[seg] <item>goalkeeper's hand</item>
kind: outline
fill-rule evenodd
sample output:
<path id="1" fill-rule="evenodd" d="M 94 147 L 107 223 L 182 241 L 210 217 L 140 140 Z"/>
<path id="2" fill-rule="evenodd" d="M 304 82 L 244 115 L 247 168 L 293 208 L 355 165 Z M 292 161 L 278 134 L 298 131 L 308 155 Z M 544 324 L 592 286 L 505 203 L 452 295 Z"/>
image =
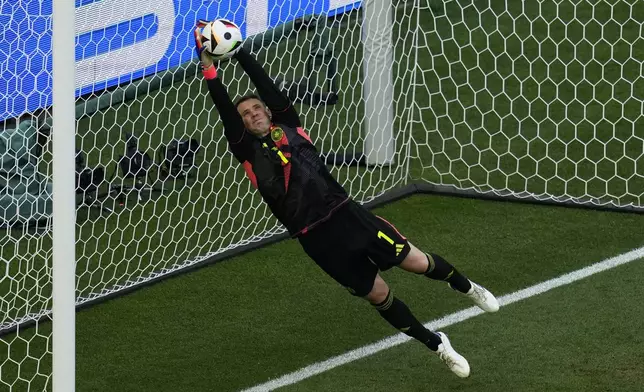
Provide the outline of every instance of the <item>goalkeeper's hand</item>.
<path id="1" fill-rule="evenodd" d="M 208 68 L 214 65 L 214 62 L 212 58 L 204 49 L 201 31 L 206 26 L 208 22 L 200 19 L 196 24 L 194 31 L 195 45 L 196 52 L 204 68 Z"/>
<path id="2" fill-rule="evenodd" d="M 204 49 L 201 32 L 203 28 L 208 22 L 203 20 L 199 20 L 196 25 L 194 30 L 195 44 L 196 51 L 201 63 L 203 76 L 207 79 L 213 79 L 217 77 L 217 70 L 215 66 L 211 55 L 206 51 Z"/>

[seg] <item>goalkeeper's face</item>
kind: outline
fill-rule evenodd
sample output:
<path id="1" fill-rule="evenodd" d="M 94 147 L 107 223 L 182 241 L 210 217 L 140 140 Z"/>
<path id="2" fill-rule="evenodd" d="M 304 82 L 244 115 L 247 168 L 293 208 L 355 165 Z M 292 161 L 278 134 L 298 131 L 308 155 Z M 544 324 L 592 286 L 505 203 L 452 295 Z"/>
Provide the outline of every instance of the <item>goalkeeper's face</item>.
<path id="1" fill-rule="evenodd" d="M 271 124 L 270 110 L 266 107 L 262 101 L 252 98 L 254 99 L 249 99 L 242 102 L 236 107 L 243 120 L 246 129 L 256 136 L 264 136 L 269 133 Z"/>

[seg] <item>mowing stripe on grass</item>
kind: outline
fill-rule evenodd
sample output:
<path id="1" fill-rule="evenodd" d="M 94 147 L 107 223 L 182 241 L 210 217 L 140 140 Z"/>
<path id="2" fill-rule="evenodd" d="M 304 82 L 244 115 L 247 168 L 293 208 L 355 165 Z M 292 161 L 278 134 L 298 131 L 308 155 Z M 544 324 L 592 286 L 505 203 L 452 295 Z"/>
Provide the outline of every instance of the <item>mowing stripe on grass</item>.
<path id="1" fill-rule="evenodd" d="M 243 390 L 242 392 L 260 392 L 271 391 L 278 388 L 290 385 L 340 366 L 360 359 L 411 340 L 411 338 L 401 333 L 321 362 L 318 362 L 291 373 L 282 376 L 251 388 Z M 590 276 L 639 259 L 644 257 L 644 246 L 609 259 L 593 264 L 589 266 L 543 282 L 527 288 L 511 293 L 498 298 L 501 305 L 505 306 L 518 301 L 538 295 L 558 287 L 566 285 Z M 471 307 L 424 324 L 428 329 L 435 330 L 459 323 L 485 312 L 477 307 Z"/>

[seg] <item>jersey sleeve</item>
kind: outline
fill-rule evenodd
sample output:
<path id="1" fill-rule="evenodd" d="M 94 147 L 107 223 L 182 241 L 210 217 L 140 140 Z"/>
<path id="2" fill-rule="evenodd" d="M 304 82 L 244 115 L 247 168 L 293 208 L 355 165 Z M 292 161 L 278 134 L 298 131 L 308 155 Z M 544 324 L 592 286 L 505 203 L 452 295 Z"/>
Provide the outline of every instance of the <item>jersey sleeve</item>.
<path id="1" fill-rule="evenodd" d="M 295 127 L 301 127 L 300 119 L 298 114 L 289 98 L 284 94 L 252 55 L 242 48 L 235 56 L 238 61 L 255 86 L 260 97 L 271 111 L 273 118 L 273 122 Z"/>
<path id="2" fill-rule="evenodd" d="M 250 137 L 247 134 L 240 142 L 234 143 L 228 142 L 230 152 L 234 155 L 238 162 L 243 163 L 251 160 L 251 158 L 254 152 Z"/>
<path id="3" fill-rule="evenodd" d="M 207 79 L 207 84 L 210 95 L 216 107 L 224 127 L 224 133 L 229 145 L 230 150 L 239 162 L 243 162 L 249 160 L 252 153 L 252 141 L 250 135 L 246 132 L 242 119 L 229 96 L 225 87 L 219 79 L 216 77 Z"/>

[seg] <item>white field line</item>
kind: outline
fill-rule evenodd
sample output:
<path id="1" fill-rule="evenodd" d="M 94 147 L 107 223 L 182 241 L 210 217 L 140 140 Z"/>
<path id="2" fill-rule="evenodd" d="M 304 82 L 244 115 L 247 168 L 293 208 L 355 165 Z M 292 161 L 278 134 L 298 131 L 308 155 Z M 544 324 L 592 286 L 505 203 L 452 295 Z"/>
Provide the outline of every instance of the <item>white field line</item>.
<path id="1" fill-rule="evenodd" d="M 361 347 L 332 358 L 312 364 L 294 372 L 244 390 L 241 392 L 262 392 L 271 391 L 278 388 L 294 384 L 318 374 L 396 346 L 410 340 L 410 337 L 400 333 L 366 346 Z M 502 307 L 546 292 L 561 286 L 567 285 L 593 275 L 639 259 L 644 258 L 644 246 L 628 252 L 605 260 L 521 290 L 503 296 L 498 298 Z M 424 325 L 429 329 L 436 330 L 456 324 L 484 313 L 479 307 L 471 307 L 429 322 Z"/>

